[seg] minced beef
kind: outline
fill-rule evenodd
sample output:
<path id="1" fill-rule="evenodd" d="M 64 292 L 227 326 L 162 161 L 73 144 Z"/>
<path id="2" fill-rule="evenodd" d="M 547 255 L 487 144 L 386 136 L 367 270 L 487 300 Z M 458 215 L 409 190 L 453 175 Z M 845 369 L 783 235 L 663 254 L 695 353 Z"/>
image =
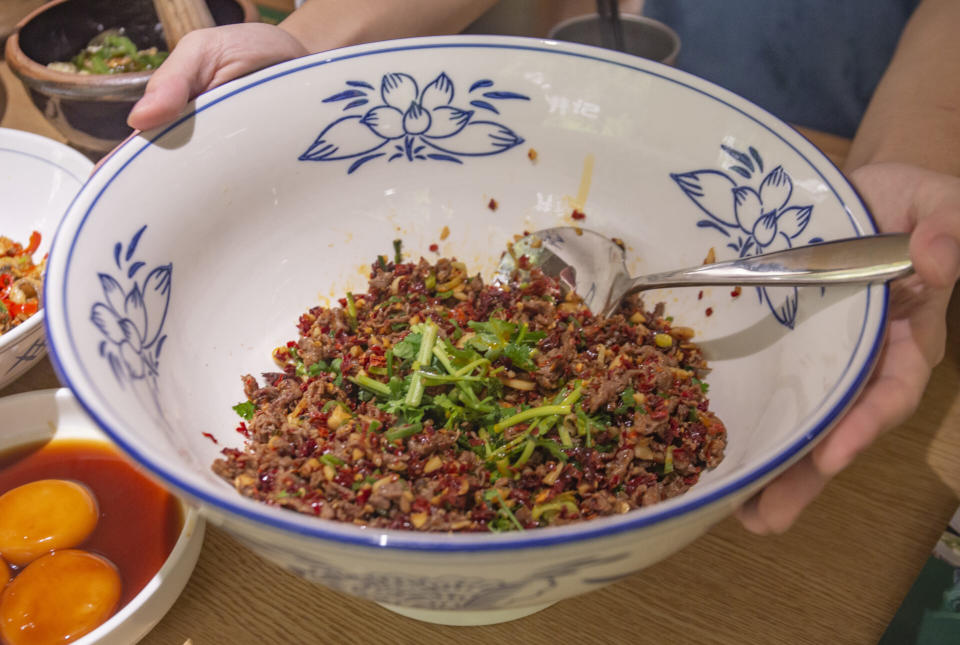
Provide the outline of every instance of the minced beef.
<path id="1" fill-rule="evenodd" d="M 372 527 L 434 531 L 497 531 L 563 524 L 624 512 L 681 494 L 721 461 L 726 443 L 725 426 L 710 410 L 703 381 L 707 367 L 690 329 L 672 326 L 660 303 L 650 312 L 637 297 L 628 298 L 613 316 L 597 318 L 552 279 L 533 269 L 506 285 L 489 286 L 454 259 L 395 264 L 380 257 L 373 266 L 368 292 L 342 299 L 338 308 L 313 307 L 299 318 L 299 337 L 273 352 L 281 371 L 241 379 L 247 401 L 236 407 L 248 420 L 237 429 L 247 438 L 243 449 L 225 448 L 212 469 L 244 495 L 298 512 Z"/>

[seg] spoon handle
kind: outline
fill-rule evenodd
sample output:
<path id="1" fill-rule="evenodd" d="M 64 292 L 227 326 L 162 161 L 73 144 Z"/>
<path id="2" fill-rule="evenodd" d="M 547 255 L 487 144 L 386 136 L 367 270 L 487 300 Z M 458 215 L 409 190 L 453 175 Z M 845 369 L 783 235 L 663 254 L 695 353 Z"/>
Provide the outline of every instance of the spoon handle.
<path id="1" fill-rule="evenodd" d="M 627 291 L 675 286 L 742 285 L 804 286 L 815 285 L 821 286 L 886 281 L 907 275 L 913 271 L 909 255 L 909 234 L 882 234 L 820 243 L 772 253 L 640 277 L 633 280 Z"/>

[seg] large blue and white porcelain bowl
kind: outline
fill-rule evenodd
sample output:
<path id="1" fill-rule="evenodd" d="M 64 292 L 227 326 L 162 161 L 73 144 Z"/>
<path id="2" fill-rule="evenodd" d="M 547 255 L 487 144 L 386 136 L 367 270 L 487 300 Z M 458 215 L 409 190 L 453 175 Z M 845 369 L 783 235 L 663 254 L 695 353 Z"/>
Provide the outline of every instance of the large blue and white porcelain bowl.
<path id="1" fill-rule="evenodd" d="M 886 287 L 746 290 L 734 298 L 729 288 L 677 290 L 649 294 L 648 302 L 664 301 L 676 324 L 694 327 L 714 369 L 709 379 L 712 404 L 730 431 L 726 459 L 686 494 L 651 507 L 581 524 L 502 534 L 433 534 L 375 530 L 308 517 L 247 500 L 210 471 L 222 448 L 242 445 L 232 405 L 243 398 L 240 375 L 272 370 L 271 349 L 296 335 L 295 322 L 305 309 L 366 288 L 364 269 L 400 237 L 408 258 L 433 257 L 430 244 L 490 277 L 502 248 L 517 233 L 571 223 L 574 208 L 586 214 L 580 225 L 625 241 L 632 271 L 652 272 L 701 263 L 711 248 L 721 260 L 876 231 L 870 215 L 841 173 L 808 141 L 770 114 L 725 90 L 674 69 L 614 52 L 566 43 L 496 37 L 448 37 L 385 42 L 325 53 L 281 64 L 214 90 L 197 99 L 195 109 L 171 126 L 130 139 L 99 168 L 69 209 L 52 249 L 46 290 L 48 332 L 57 369 L 85 408 L 128 454 L 259 553 L 306 578 L 420 618 L 455 624 L 493 622 L 525 615 L 556 601 L 597 588 L 660 560 L 694 540 L 814 445 L 843 413 L 867 378 L 881 346 L 887 303 Z"/>

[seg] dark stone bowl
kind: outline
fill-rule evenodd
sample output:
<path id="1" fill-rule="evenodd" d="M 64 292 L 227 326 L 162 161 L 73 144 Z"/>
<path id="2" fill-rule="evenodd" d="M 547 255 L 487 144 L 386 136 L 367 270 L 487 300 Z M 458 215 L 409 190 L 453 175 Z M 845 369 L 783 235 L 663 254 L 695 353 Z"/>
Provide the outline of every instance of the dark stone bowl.
<path id="1" fill-rule="evenodd" d="M 73 146 L 96 161 L 132 133 L 125 120 L 133 105 L 143 94 L 151 71 L 110 75 L 80 75 L 48 69 L 46 63 L 69 60 L 101 31 L 122 27 L 139 48 L 155 47 L 166 49 L 163 32 L 151 0 L 55 0 L 38 8 L 23 19 L 6 42 L 5 56 L 9 66 L 24 85 L 33 103 Z M 219 25 L 260 20 L 258 12 L 251 0 L 206 0 L 215 22 Z"/>

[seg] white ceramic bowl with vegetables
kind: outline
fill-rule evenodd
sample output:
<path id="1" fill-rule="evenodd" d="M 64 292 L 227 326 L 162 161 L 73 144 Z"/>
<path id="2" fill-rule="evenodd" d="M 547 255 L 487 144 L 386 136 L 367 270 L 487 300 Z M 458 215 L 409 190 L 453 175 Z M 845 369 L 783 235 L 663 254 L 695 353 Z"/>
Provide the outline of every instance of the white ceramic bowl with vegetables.
<path id="1" fill-rule="evenodd" d="M 49 248 L 62 215 L 93 167 L 92 163 L 78 152 L 59 142 L 34 134 L 0 127 L 0 235 L 23 248 L 17 253 L 10 243 L 0 243 L 0 389 L 12 382 L 37 362 L 46 352 L 42 305 L 33 279 L 18 282 L 28 272 L 23 263 L 31 259 L 33 264 L 40 265 Z"/>
<path id="2" fill-rule="evenodd" d="M 522 531 L 439 533 L 375 528 L 313 517 L 246 498 L 210 470 L 223 449 L 243 447 L 233 406 L 245 399 L 239 376 L 278 371 L 270 352 L 297 336 L 296 323 L 303 312 L 367 290 L 366 275 L 380 254 L 392 259 L 392 240 L 402 239 L 404 259 L 455 257 L 490 280 L 501 251 L 515 234 L 566 224 L 580 225 L 624 241 L 631 270 L 638 273 L 699 264 L 712 247 L 718 260 L 876 231 L 869 214 L 839 171 L 803 137 L 769 114 L 727 91 L 671 68 L 599 49 L 558 42 L 490 37 L 450 37 L 371 44 L 287 62 L 209 92 L 177 124 L 128 141 L 98 170 L 70 209 L 54 244 L 47 285 L 48 329 L 58 370 L 87 410 L 122 448 L 260 554 L 307 578 L 419 618 L 456 625 L 513 619 L 621 578 L 686 546 L 811 448 L 843 413 L 868 376 L 883 338 L 887 294 L 885 286 L 846 289 L 680 290 L 647 294 L 648 307 L 663 301 L 674 325 L 692 328 L 713 369 L 708 378 L 710 405 L 729 431 L 725 459 L 684 494 L 619 515 Z M 341 365 L 304 363 L 297 378 L 334 378 Z M 498 476 L 513 477 L 518 457 L 511 456 Z M 367 429 L 404 435 L 410 426 Z M 337 477 L 342 459 L 324 460 Z M 491 499 L 496 514 L 512 505 Z"/>

